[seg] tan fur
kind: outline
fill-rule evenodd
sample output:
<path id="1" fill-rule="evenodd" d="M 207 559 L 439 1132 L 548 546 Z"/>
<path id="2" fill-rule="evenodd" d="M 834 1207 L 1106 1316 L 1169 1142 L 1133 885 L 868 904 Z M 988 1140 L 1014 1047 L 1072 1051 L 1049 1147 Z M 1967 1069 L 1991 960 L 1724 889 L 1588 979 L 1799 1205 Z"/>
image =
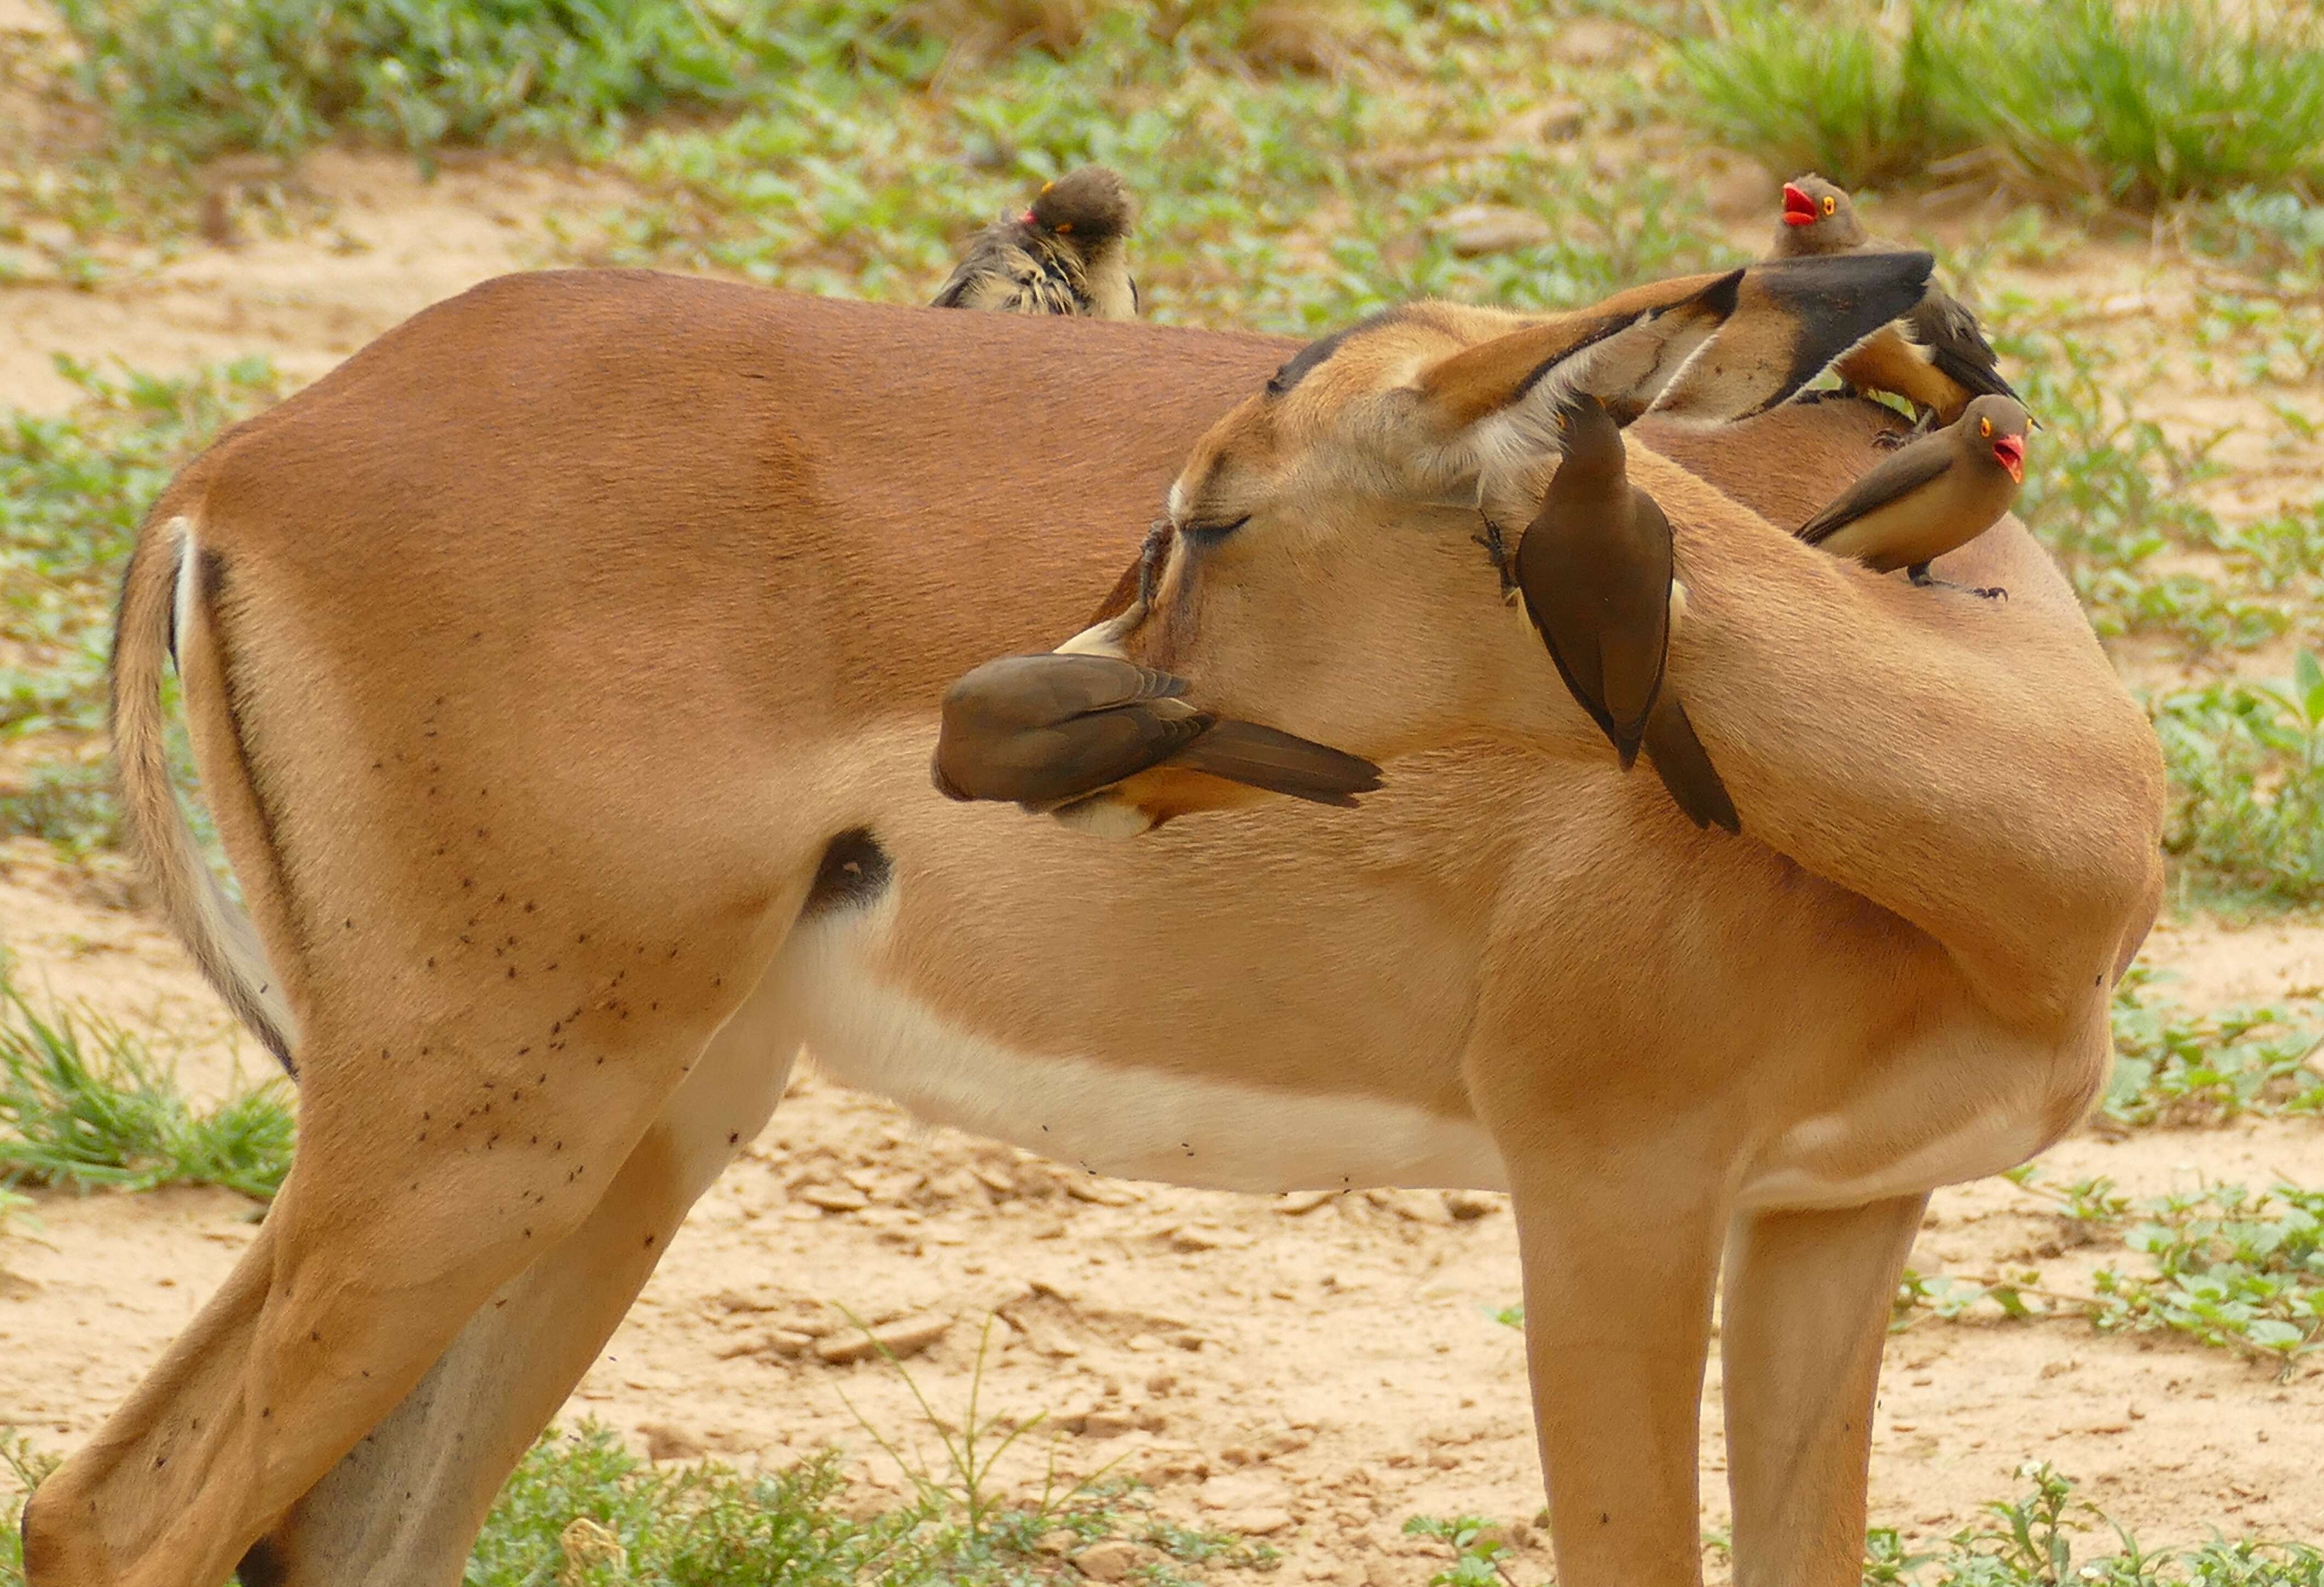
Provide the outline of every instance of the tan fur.
<path id="1" fill-rule="evenodd" d="M 1471 539 L 1476 514 L 1432 504 L 1480 463 L 1458 446 L 1413 454 L 1411 374 L 1507 325 L 1447 309 L 1355 340 L 1286 396 L 1197 430 L 1292 351 L 1282 342 L 1092 322 L 877 308 L 625 271 L 506 278 L 421 315 L 191 466 L 157 508 L 133 565 L 120 640 L 124 775 L 180 933 L 209 942 L 152 755 L 172 530 L 181 519 L 223 574 L 186 682 L 198 763 L 297 1026 L 301 1151 L 252 1252 L 128 1404 L 33 1498 L 26 1519 L 30 1587 L 214 1587 L 246 1554 L 248 1582 L 450 1584 L 500 1479 L 613 1326 L 702 1187 L 772 1106 L 807 1002 L 794 923 L 831 838 L 864 828 L 895 869 L 875 973 L 979 1038 L 1151 1076 L 1230 1077 L 1261 1095 L 1370 1098 L 1484 1126 L 1514 1190 L 1561 1581 L 1578 1586 L 1696 1582 L 1694 1433 L 1712 1282 L 1724 1247 L 1738 1582 L 1852 1583 L 1872 1381 L 1889 1289 L 1928 1183 L 1990 1166 L 1925 1151 L 1995 1120 L 2014 1156 L 2067 1129 L 2104 1072 L 2107 987 L 2153 916 L 2162 781 L 2152 741 L 2041 552 L 2006 524 L 1959 559 L 2014 593 L 2006 607 L 1932 601 L 1800 545 L 1750 510 L 1803 516 L 1872 459 L 1872 419 L 1834 402 L 1710 433 L 1642 429 L 1630 465 L 1673 519 L 1689 601 L 1670 663 L 1751 835 L 1696 834 L 1654 787 L 1620 775 Z M 1157 601 L 1116 619 L 1123 649 L 1187 668 L 1208 699 L 1391 763 L 1388 785 L 1353 812 L 1271 802 L 1115 844 L 934 793 L 927 771 L 942 688 L 977 661 L 1054 642 L 1113 580 L 1181 463 L 1180 512 L 1238 502 L 1252 523 L 1198 557 L 1171 550 Z"/>

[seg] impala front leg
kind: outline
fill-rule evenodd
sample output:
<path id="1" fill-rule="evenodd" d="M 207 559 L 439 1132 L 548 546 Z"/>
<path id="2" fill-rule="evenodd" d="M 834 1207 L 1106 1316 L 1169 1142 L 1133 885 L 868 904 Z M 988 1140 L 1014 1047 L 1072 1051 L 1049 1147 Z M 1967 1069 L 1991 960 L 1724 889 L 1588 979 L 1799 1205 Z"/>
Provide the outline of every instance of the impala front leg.
<path id="1" fill-rule="evenodd" d="M 1853 1587 L 1861 1578 L 1870 1421 L 1895 1285 L 1928 1199 L 1924 1192 L 1846 1209 L 1738 1215 L 1729 1240 L 1721 1348 L 1733 1509 L 1734 1571 L 1738 1587 Z"/>
<path id="2" fill-rule="evenodd" d="M 1546 1135 L 1531 1129 L 1522 1151 L 1504 1142 L 1523 1264 L 1527 1355 L 1559 1581 L 1566 1587 L 1692 1587 L 1701 1582 L 1698 1478 L 1700 1402 L 1725 1207 L 1723 1185 L 1711 1176 L 1696 1142 L 1632 1136 L 1612 1142 L 1560 1129 Z"/>

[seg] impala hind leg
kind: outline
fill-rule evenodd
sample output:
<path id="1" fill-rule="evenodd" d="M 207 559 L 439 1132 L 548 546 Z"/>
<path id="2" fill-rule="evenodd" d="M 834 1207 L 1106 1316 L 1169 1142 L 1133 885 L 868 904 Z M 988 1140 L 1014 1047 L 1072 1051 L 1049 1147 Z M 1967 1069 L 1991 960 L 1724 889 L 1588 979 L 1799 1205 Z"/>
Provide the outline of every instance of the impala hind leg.
<path id="1" fill-rule="evenodd" d="M 355 994 L 309 1021 L 301 1041 L 300 1152 L 255 1242 L 222 1289 L 98 1437 L 43 1484 L 25 1512 L 28 1587 L 216 1587 L 259 1538 L 415 1387 L 476 1310 L 541 1253 L 580 1229 L 733 1002 L 713 990 L 722 978 L 701 969 L 657 977 L 651 988 L 593 998 L 552 980 L 523 1002 L 478 987 L 429 1019 Z M 715 967 L 764 963 L 730 921 L 693 961 Z M 638 1236 L 641 1252 L 667 1239 L 676 1215 Z M 714 1011 L 650 1018 L 629 997 L 663 1007 Z"/>
<path id="2" fill-rule="evenodd" d="M 1924 1193 L 1833 1211 L 1773 1213 L 1738 1216 L 1729 1241 L 1721 1344 L 1733 1509 L 1733 1558 L 1737 1587 L 1853 1587 L 1861 1578 L 1871 1422 L 1879 1369 L 1898 1278 L 1927 1204 Z"/>
<path id="3" fill-rule="evenodd" d="M 1591 1139 L 1561 1133 L 1560 1138 L 1532 1137 L 1519 1149 L 1503 1142 L 1523 1264 L 1527 1355 L 1559 1581 L 1567 1587 L 1693 1587 L 1701 1582 L 1698 1478 L 1700 1403 L 1724 1211 L 1720 1187 L 1700 1165 L 1714 1160 L 1690 1142 Z"/>
<path id="4" fill-rule="evenodd" d="M 798 1036 L 785 987 L 768 986 L 722 1029 L 614 1178 L 587 1220 L 509 1283 L 475 1316 L 419 1386 L 325 1477 L 246 1557 L 239 1573 L 245 1586 L 448 1587 L 460 1580 L 475 1537 L 509 1472 L 568 1395 L 633 1302 L 688 1209 L 771 1115 L 791 1068 Z"/>

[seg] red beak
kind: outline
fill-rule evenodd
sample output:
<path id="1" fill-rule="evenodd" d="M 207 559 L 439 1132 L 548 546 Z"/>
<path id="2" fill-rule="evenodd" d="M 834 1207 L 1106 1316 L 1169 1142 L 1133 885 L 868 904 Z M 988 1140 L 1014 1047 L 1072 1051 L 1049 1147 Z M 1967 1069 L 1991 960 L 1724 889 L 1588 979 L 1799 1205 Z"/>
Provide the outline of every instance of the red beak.
<path id="1" fill-rule="evenodd" d="M 1038 224 L 1035 211 L 1029 207 L 1019 217 L 1020 224 L 1030 225 Z"/>
<path id="2" fill-rule="evenodd" d="M 1784 225 L 1795 226 L 1813 224 L 1818 217 L 1816 206 L 1807 194 L 1794 184 L 1786 183 L 1783 188 L 1784 206 L 1783 220 Z"/>
<path id="3" fill-rule="evenodd" d="M 2015 482 L 2022 484 L 2024 477 L 2023 467 L 2024 443 L 2022 437 L 2006 435 L 1996 437 L 1992 443 L 1993 453 L 1996 458 Z"/>

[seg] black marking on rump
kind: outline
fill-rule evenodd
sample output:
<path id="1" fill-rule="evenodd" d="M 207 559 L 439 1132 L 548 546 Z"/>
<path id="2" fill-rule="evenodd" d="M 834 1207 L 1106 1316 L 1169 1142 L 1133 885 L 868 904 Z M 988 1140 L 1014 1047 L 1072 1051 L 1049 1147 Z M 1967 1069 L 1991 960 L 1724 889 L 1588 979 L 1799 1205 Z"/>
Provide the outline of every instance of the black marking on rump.
<path id="1" fill-rule="evenodd" d="M 1791 364 L 1779 393 L 1757 411 L 1764 411 L 1787 399 L 1858 344 L 1910 312 L 1924 297 L 1934 261 L 1931 252 L 1915 252 L 1814 256 L 1768 261 L 1749 270 L 1755 283 L 1772 301 L 1791 307 L 1797 333 Z"/>
<path id="2" fill-rule="evenodd" d="M 801 920 L 812 920 L 845 910 L 869 907 L 883 895 L 892 882 L 893 866 L 890 858 L 869 829 L 857 827 L 838 833 L 827 844 L 800 913 Z"/>
<path id="3" fill-rule="evenodd" d="M 1313 370 L 1331 358 L 1348 339 L 1407 318 L 1407 307 L 1401 306 L 1375 313 L 1353 325 L 1311 342 L 1280 367 L 1266 384 L 1266 393 L 1269 398 L 1279 398 L 1291 390 Z"/>
<path id="4" fill-rule="evenodd" d="M 230 746 L 244 784 L 249 793 L 270 868 L 282 894 L 282 907 L 294 938 L 294 950 L 305 956 L 307 936 L 272 801 L 250 750 L 245 731 L 247 696 L 226 623 L 225 603 L 229 589 L 228 569 L 221 553 L 206 547 L 197 554 L 195 591 L 206 611 L 217 652 Z M 294 1059 L 269 1021 L 245 1019 L 293 1080 L 300 1076 Z"/>
<path id="5" fill-rule="evenodd" d="M 245 1554 L 236 1569 L 236 1578 L 243 1587 L 282 1587 L 290 1579 L 287 1563 L 272 1539 L 261 1537 Z"/>

